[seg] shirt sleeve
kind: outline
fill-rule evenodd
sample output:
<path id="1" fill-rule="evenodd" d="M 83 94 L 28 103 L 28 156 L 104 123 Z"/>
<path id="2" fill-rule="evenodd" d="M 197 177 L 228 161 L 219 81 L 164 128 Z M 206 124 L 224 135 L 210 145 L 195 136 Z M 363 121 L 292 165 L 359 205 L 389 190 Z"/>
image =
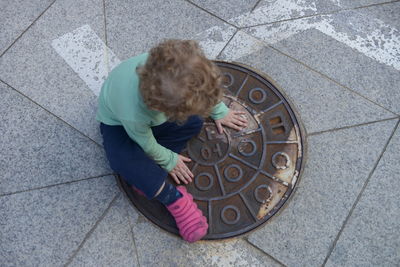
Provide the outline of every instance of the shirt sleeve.
<path id="1" fill-rule="evenodd" d="M 213 108 L 210 117 L 215 120 L 221 119 L 226 116 L 229 110 L 229 109 L 222 101 L 215 106 Z"/>
<path id="2" fill-rule="evenodd" d="M 130 137 L 132 139 L 144 150 L 144 152 L 163 168 L 169 172 L 176 166 L 178 155 L 174 152 L 157 143 L 155 138 L 150 127 L 143 123 L 138 123 L 127 121 L 123 121 L 123 126 Z"/>

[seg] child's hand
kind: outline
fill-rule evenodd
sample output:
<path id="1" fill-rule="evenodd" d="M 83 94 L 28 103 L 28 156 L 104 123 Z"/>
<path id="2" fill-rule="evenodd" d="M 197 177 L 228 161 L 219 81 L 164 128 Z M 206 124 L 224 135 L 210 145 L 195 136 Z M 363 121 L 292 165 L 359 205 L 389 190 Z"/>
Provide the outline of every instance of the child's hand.
<path id="1" fill-rule="evenodd" d="M 239 111 L 235 111 L 230 109 L 227 115 L 221 119 L 215 121 L 218 131 L 221 135 L 223 133 L 223 129 L 222 125 L 224 125 L 239 131 L 246 127 L 247 125 L 247 120 L 240 115 L 246 114 L 244 113 L 246 112 Z"/>
<path id="2" fill-rule="evenodd" d="M 169 173 L 177 184 L 178 184 L 182 183 L 180 181 L 185 182 L 183 183 L 187 184 L 192 181 L 192 179 L 194 176 L 185 163 L 185 162 L 189 162 L 192 160 L 191 159 L 181 155 L 178 155 L 178 160 L 176 166 Z"/>

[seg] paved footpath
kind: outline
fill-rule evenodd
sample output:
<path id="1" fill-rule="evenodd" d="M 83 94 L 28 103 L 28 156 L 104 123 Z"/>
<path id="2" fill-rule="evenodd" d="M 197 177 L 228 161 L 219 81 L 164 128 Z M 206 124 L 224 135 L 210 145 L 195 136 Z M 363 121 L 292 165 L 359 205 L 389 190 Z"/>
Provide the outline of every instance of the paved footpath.
<path id="1" fill-rule="evenodd" d="M 0 266 L 321 266 L 400 266 L 400 130 L 399 125 L 400 103 L 400 1 L 378 0 L 218 0 L 162 0 L 140 1 L 118 0 L 66 0 L 14 1 L 0 0 L 0 7 L 0 233 Z M 99 87 L 110 70 L 122 60 L 145 51 L 164 38 L 198 39 L 209 57 L 245 63 L 265 72 L 281 86 L 298 110 L 307 132 L 308 151 L 306 167 L 294 195 L 284 209 L 263 226 L 245 236 L 222 241 L 188 244 L 153 225 L 132 207 L 116 185 L 114 176 L 107 163 L 94 117 Z"/>

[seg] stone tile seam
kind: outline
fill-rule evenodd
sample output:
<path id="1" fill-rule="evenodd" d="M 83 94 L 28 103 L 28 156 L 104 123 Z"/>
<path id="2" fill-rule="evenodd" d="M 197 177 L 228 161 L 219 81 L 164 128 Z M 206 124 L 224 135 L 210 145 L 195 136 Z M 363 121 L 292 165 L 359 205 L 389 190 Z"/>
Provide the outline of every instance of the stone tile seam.
<path id="1" fill-rule="evenodd" d="M 53 113 L 49 110 L 40 104 L 12 86 L 0 78 L 0 82 L 4 83 L 7 86 L 29 101 L 43 110 L 60 121 L 64 124 L 78 132 L 79 134 L 88 139 L 95 144 L 100 147 L 103 148 L 103 146 L 87 135 L 78 129 L 74 127 L 74 126 L 67 122 L 57 115 Z"/>
<path id="2" fill-rule="evenodd" d="M 205 12 L 221 21 L 237 29 L 239 29 L 239 27 L 235 25 L 220 17 L 206 9 L 189 0 L 182 0 L 184 1 L 203 11 L 204 12 Z"/>
<path id="3" fill-rule="evenodd" d="M 104 212 L 102 214 L 97 220 L 94 225 L 86 234 L 84 238 L 77 248 L 72 254 L 72 255 L 67 261 L 64 265 L 64 267 L 69 266 L 78 253 L 82 248 L 86 242 L 90 237 L 100 223 L 105 217 L 118 198 L 121 194 L 121 192 L 117 192 L 116 194 L 108 205 Z"/>
<path id="4" fill-rule="evenodd" d="M 70 181 L 54 184 L 38 187 L 24 190 L 13 192 L 8 193 L 0 194 L 0 198 L 3 197 L 11 195 L 33 191 L 50 188 L 52 187 L 64 185 L 81 182 L 84 181 L 94 179 L 96 179 L 112 175 L 114 174 L 112 173 L 108 174 L 104 174 L 96 176 L 84 178 L 76 180 Z"/>
<path id="5" fill-rule="evenodd" d="M 363 186 L 351 208 L 342 225 L 335 239 L 331 245 L 327 255 L 324 260 L 322 267 L 324 267 L 329 259 L 338 241 L 348 222 L 353 213 L 367 186 L 381 160 L 389 145 L 394 135 L 399 127 L 400 122 L 400 118 L 396 124 L 384 147 L 367 178 L 363 185 Z"/>
<path id="6" fill-rule="evenodd" d="M 106 13 L 107 15 L 106 10 L 106 5 L 105 1 L 107 0 L 104 0 L 102 1 L 103 5 L 103 10 L 104 26 L 104 34 L 105 42 L 106 46 L 108 46 L 108 42 L 107 27 L 107 18 Z M 107 48 L 106 51 L 107 53 Z M 108 65 L 108 60 L 107 63 Z"/>
<path id="7" fill-rule="evenodd" d="M 249 244 L 249 245 L 257 250 L 268 257 L 275 262 L 280 265 L 284 267 L 287 267 L 287 265 L 286 265 L 274 257 L 258 247 L 258 246 L 255 245 L 248 240 L 248 238 L 243 238 L 243 240 Z"/>
<path id="8" fill-rule="evenodd" d="M 271 22 L 257 24 L 249 26 L 241 27 L 236 27 L 240 30 L 245 29 L 249 29 L 255 27 L 268 25 L 272 25 L 272 24 L 285 22 L 298 20 L 308 18 L 323 16 L 336 14 L 342 12 L 346 11 L 355 10 L 372 7 L 382 5 L 395 3 L 400 1 L 400 0 L 392 0 L 394 1 L 389 1 L 385 2 L 372 4 L 368 5 L 355 7 L 349 8 L 344 8 L 336 10 L 329 12 L 320 13 L 311 15 L 300 16 L 298 17 L 280 20 L 275 21 Z"/>
<path id="9" fill-rule="evenodd" d="M 127 206 L 129 206 L 127 209 L 126 214 L 127 212 L 127 217 L 130 230 L 132 237 L 133 243 L 135 248 L 135 252 L 138 265 L 140 267 L 140 257 L 137 248 L 136 243 L 135 236 L 132 223 L 130 219 L 130 216 L 128 210 L 129 208 L 134 209 L 137 213 L 138 211 L 138 216 L 141 216 L 141 214 L 131 202 L 127 194 L 117 182 L 119 188 L 122 193 L 122 197 L 123 197 Z M 117 181 L 117 175 L 114 175 L 114 177 Z"/>
<path id="10" fill-rule="evenodd" d="M 251 10 L 250 13 L 251 13 L 255 10 L 262 0 L 258 0 Z"/>
<path id="11" fill-rule="evenodd" d="M 106 0 L 104 0 L 102 1 L 103 5 L 103 9 L 104 27 L 104 34 L 105 44 L 103 48 L 103 53 L 105 58 L 106 66 L 108 73 L 111 71 L 110 66 L 109 58 L 108 43 L 107 25 L 106 6 Z"/>
<path id="12" fill-rule="evenodd" d="M 235 37 L 239 30 L 237 28 L 234 33 L 226 43 L 222 49 L 218 54 L 216 57 L 216 59 L 218 59 L 229 44 L 234 37 Z"/>
<path id="13" fill-rule="evenodd" d="M 315 69 L 303 62 L 278 49 L 262 40 L 253 36 L 252 37 L 262 42 L 268 47 L 281 54 L 285 56 L 302 65 L 308 69 L 316 73 L 326 79 L 349 91 L 354 94 L 383 109 L 391 113 L 396 116 L 400 116 L 400 115 L 393 111 L 370 99 L 362 94 L 339 82 L 325 74 Z"/>
<path id="14" fill-rule="evenodd" d="M 140 263 L 140 259 L 136 244 L 135 235 L 133 230 L 133 226 L 131 221 L 130 219 L 130 215 L 127 209 L 126 212 L 126 217 L 128 220 L 128 225 L 129 223 L 130 232 L 132 237 L 133 247 L 134 245 L 134 250 L 136 257 L 136 261 L 139 267 L 141 266 Z M 122 196 L 125 200 L 125 203 L 131 207 L 127 208 L 134 208 L 129 205 L 132 204 L 128 201 L 131 201 L 127 198 L 126 194 L 122 194 Z M 117 179 L 116 176 L 115 179 Z M 126 203 L 127 202 L 129 203 Z"/>
<path id="15" fill-rule="evenodd" d="M 307 133 L 306 135 L 307 137 L 310 136 L 318 135 L 330 132 L 333 132 L 346 129 L 358 127 L 381 122 L 392 120 L 400 119 L 400 116 L 395 116 L 397 117 L 394 117 L 378 120 L 368 122 L 357 124 L 347 126 L 336 128 L 315 132 Z"/>
<path id="16" fill-rule="evenodd" d="M 44 13 L 57 1 L 55 0 L 53 2 L 49 4 L 49 6 L 42 11 L 39 15 L 39 16 L 35 18 L 31 24 L 13 41 L 4 51 L 0 56 L 0 58 L 18 41 L 37 21 L 41 18 Z"/>

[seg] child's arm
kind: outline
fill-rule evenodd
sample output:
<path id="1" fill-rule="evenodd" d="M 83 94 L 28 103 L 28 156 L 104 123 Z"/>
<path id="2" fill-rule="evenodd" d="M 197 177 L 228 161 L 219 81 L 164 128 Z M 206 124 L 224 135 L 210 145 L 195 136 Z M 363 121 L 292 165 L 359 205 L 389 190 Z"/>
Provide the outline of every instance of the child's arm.
<path id="1" fill-rule="evenodd" d="M 178 155 L 174 152 L 157 143 L 157 142 L 149 126 L 143 123 L 137 123 L 129 121 L 123 121 L 123 125 L 130 138 L 134 140 L 144 151 L 144 152 L 156 162 L 163 168 L 169 172 L 176 166 L 178 159 Z"/>

